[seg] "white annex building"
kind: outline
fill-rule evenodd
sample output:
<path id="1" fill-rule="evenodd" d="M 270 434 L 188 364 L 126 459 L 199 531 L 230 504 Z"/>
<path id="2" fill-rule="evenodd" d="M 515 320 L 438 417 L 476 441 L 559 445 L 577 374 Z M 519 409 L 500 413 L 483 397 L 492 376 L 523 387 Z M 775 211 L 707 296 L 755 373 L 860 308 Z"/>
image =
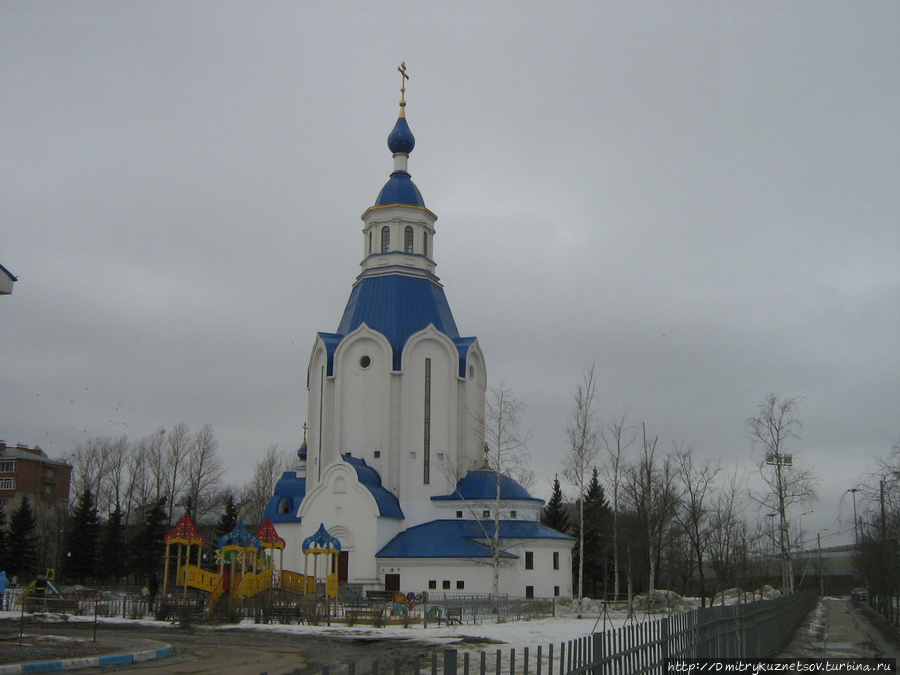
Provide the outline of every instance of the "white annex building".
<path id="1" fill-rule="evenodd" d="M 487 376 L 484 356 L 476 337 L 461 337 L 435 270 L 435 214 L 429 210 L 406 168 L 415 142 L 405 117 L 405 101 L 401 96 L 399 117 L 388 138 L 394 169 L 372 206 L 362 214 L 363 254 L 361 268 L 336 331 L 317 334 L 308 366 L 308 431 L 295 471 L 284 472 L 265 511 L 285 540 L 284 569 L 304 571 L 302 541 L 323 526 L 342 543 L 338 566 L 339 580 L 377 589 L 410 592 L 492 593 L 494 560 L 487 539 L 493 536 L 495 512 L 499 503 L 501 556 L 499 593 L 515 597 L 572 596 L 572 538 L 539 523 L 542 502 L 509 477 L 499 476 L 500 496 L 497 500 L 498 475 L 485 463 L 483 431 L 475 421 L 484 419 Z"/>

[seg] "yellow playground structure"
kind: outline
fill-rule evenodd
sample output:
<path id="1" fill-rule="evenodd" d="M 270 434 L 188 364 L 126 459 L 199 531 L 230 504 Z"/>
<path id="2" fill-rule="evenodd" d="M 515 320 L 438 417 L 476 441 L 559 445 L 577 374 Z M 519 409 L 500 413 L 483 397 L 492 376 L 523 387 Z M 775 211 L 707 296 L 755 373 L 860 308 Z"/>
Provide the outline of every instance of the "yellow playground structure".
<path id="1" fill-rule="evenodd" d="M 187 600 L 189 588 L 199 592 L 199 599 L 207 599 L 211 614 L 223 597 L 230 605 L 258 595 L 270 589 L 279 589 L 300 595 L 315 595 L 318 578 L 326 583 L 327 591 L 331 596 L 331 586 L 336 586 L 336 561 L 341 545 L 324 530 L 324 526 L 304 544 L 305 560 L 310 554 L 314 557 L 311 574 L 283 570 L 283 550 L 286 542 L 279 536 L 271 520 L 267 519 L 256 535 L 251 534 L 240 520 L 233 530 L 219 539 L 215 556 L 216 569 L 202 568 L 202 550 L 206 540 L 197 529 L 189 515 L 185 513 L 174 529 L 165 536 L 166 549 L 163 593 L 177 601 L 180 593 L 182 602 Z M 325 554 L 327 561 L 320 569 L 318 557 Z M 277 566 L 275 560 L 275 551 L 279 552 Z"/>

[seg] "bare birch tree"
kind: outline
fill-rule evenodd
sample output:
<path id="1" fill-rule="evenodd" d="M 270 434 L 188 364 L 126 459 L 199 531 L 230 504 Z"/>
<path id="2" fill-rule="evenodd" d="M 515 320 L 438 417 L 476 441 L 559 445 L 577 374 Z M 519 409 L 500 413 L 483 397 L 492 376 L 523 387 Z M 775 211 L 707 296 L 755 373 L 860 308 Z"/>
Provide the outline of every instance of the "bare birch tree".
<path id="1" fill-rule="evenodd" d="M 765 507 L 774 510 L 779 519 L 778 547 L 783 564 L 783 591 L 793 593 L 794 587 L 791 536 L 788 512 L 791 507 L 817 501 L 816 480 L 812 473 L 799 467 L 792 454 L 786 453 L 791 439 L 798 440 L 802 422 L 797 415 L 799 398 L 781 398 L 771 391 L 757 407 L 756 414 L 747 420 L 748 431 L 754 448 L 763 450 L 759 465 L 760 475 L 766 486 L 766 491 L 756 496 L 756 500 Z"/>
<path id="2" fill-rule="evenodd" d="M 705 566 L 707 552 L 712 534 L 712 507 L 711 502 L 714 497 L 714 482 L 721 469 L 721 463 L 708 458 L 701 460 L 696 457 L 694 449 L 690 447 L 686 449 L 676 447 L 674 456 L 676 473 L 681 487 L 682 498 L 678 507 L 675 511 L 675 519 L 687 538 L 699 578 L 701 601 L 701 608 L 706 606 Z"/>
<path id="3" fill-rule="evenodd" d="M 499 570 L 501 562 L 500 532 L 501 488 L 501 480 L 504 475 L 512 477 L 527 471 L 528 454 L 526 449 L 527 437 L 520 434 L 519 427 L 525 406 L 504 384 L 491 390 L 486 400 L 486 413 L 483 422 L 485 445 L 485 468 L 494 471 L 496 489 L 493 512 L 493 534 L 488 541 L 492 556 L 493 578 L 493 594 L 495 598 L 499 596 Z"/>
<path id="4" fill-rule="evenodd" d="M 657 450 L 659 436 L 647 437 L 646 426 L 642 423 L 642 453 L 638 461 L 628 466 L 625 492 L 646 534 L 648 549 L 648 583 L 650 596 L 655 591 L 656 575 L 660 565 L 662 548 L 664 544 L 667 528 L 673 517 L 678 499 L 672 463 L 669 457 L 661 458 Z"/>
<path id="5" fill-rule="evenodd" d="M 614 601 L 618 602 L 620 586 L 619 523 L 619 517 L 621 506 L 623 473 L 626 465 L 625 454 L 628 449 L 636 440 L 635 428 L 627 423 L 627 411 L 618 419 L 612 418 L 601 428 L 601 438 L 607 453 L 607 461 L 605 465 L 605 471 L 611 487 L 613 519 L 612 524 L 612 540 L 614 572 Z"/>
<path id="6" fill-rule="evenodd" d="M 242 491 L 242 517 L 246 517 L 248 522 L 261 523 L 263 513 L 268 502 L 274 494 L 275 486 L 284 471 L 288 470 L 290 466 L 290 457 L 278 451 L 278 445 L 271 445 L 255 465 L 253 477 L 249 483 L 245 485 Z"/>
<path id="7" fill-rule="evenodd" d="M 564 459 L 563 475 L 567 482 L 578 491 L 578 540 L 579 544 L 578 569 L 578 607 L 581 612 L 584 585 L 585 539 L 585 519 L 584 504 L 587 491 L 600 449 L 598 442 L 599 430 L 594 411 L 595 387 L 594 364 L 582 374 L 582 381 L 576 386 L 573 407 L 566 430 L 569 443 L 569 453 Z"/>
<path id="8" fill-rule="evenodd" d="M 207 423 L 195 433 L 191 443 L 188 461 L 187 482 L 187 492 L 192 518 L 198 522 L 215 508 L 218 490 L 221 486 L 225 471 L 218 454 L 218 444 L 211 424 Z"/>
<path id="9" fill-rule="evenodd" d="M 191 450 L 192 440 L 189 428 L 186 423 L 178 423 L 166 434 L 166 443 L 165 466 L 168 473 L 168 516 L 170 524 L 175 521 L 174 511 L 179 499 L 182 495 L 187 481 L 187 464 Z"/>

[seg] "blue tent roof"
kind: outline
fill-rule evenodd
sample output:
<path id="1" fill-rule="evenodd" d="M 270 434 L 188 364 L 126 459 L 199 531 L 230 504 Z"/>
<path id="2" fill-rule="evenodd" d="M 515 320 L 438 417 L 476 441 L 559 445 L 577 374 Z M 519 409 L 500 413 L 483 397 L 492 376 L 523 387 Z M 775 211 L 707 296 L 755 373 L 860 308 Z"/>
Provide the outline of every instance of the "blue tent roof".
<path id="1" fill-rule="evenodd" d="M 493 536 L 494 528 L 494 520 L 475 521 L 461 520 L 436 520 L 407 529 L 396 536 L 376 554 L 376 557 L 389 558 L 484 558 L 492 555 L 489 547 L 475 540 L 484 540 Z M 537 521 L 502 520 L 500 524 L 500 539 L 556 539 L 569 542 L 572 538 L 544 525 Z M 505 558 L 519 557 L 502 550 L 501 556 Z"/>
<path id="2" fill-rule="evenodd" d="M 497 473 L 491 470 L 470 471 L 457 485 L 456 491 L 449 495 L 431 497 L 434 501 L 451 500 L 487 500 L 496 499 L 497 481 Z M 500 499 L 505 501 L 514 500 L 542 502 L 542 500 L 531 496 L 526 489 L 513 479 L 501 474 L 499 478 L 500 482 Z"/>
<path id="3" fill-rule="evenodd" d="M 364 277 L 353 288 L 336 333 L 318 333 L 326 347 L 328 355 L 328 375 L 333 375 L 333 354 L 343 337 L 357 329 L 364 323 L 370 328 L 384 335 L 392 346 L 394 371 L 401 369 L 401 353 L 409 337 L 431 325 L 454 341 L 460 354 L 460 376 L 464 376 L 466 353 L 476 338 L 472 337 L 461 338 L 442 287 L 430 279 L 399 274 L 382 276 Z"/>
<path id="4" fill-rule="evenodd" d="M 385 517 L 403 519 L 404 515 L 396 496 L 388 490 L 382 486 L 380 475 L 374 468 L 368 466 L 365 460 L 344 454 L 341 458 L 355 468 L 359 482 L 367 488 L 375 499 L 379 508 L 379 515 Z"/>

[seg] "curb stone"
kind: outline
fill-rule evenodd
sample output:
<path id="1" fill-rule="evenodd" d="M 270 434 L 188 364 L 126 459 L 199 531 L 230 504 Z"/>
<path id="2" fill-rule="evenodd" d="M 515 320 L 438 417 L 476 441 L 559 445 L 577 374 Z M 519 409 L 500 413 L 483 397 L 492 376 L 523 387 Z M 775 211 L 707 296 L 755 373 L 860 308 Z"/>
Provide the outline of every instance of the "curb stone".
<path id="1" fill-rule="evenodd" d="M 171 655 L 171 646 L 167 644 L 160 648 L 130 653 L 47 661 L 25 663 L 0 666 L 0 675 L 15 675 L 35 673 L 56 672 L 60 671 L 102 667 L 114 665 L 126 665 L 160 658 Z"/>

